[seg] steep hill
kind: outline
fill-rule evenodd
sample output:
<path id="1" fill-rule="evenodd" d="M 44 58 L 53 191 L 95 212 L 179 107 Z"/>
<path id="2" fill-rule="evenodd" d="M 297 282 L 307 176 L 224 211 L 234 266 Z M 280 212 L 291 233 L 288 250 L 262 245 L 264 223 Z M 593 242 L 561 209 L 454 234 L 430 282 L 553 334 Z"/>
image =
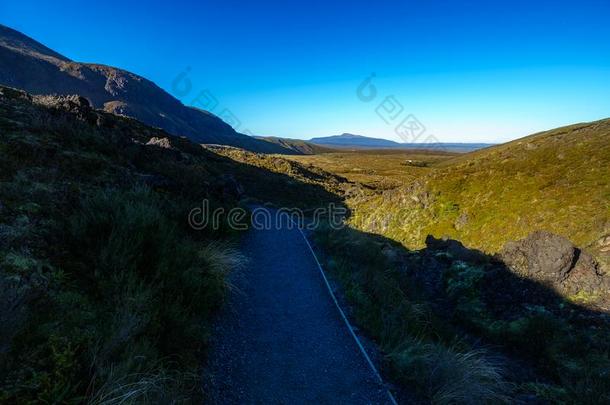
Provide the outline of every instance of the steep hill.
<path id="1" fill-rule="evenodd" d="M 185 136 L 196 142 L 229 145 L 263 153 L 292 153 L 278 144 L 262 141 L 237 132 L 222 120 L 209 112 L 185 105 L 150 81 L 140 76 L 124 70 L 100 64 L 82 63 L 75 62 L 13 29 L 0 25 L 0 84 L 21 89 L 33 94 L 78 94 L 88 99 L 94 107 L 112 113 L 135 118 L 149 125 L 161 128 L 174 135 Z"/>

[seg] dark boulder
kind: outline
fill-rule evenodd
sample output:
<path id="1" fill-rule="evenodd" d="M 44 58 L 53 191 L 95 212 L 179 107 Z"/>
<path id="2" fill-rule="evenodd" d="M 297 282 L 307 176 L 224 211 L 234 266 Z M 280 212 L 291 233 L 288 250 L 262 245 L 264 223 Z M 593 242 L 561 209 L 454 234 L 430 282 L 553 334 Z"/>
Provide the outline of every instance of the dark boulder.
<path id="1" fill-rule="evenodd" d="M 478 250 L 466 248 L 461 242 L 451 239 L 447 237 L 443 237 L 438 239 L 431 235 L 428 235 L 425 241 L 427 248 L 432 251 L 442 251 L 447 253 L 454 259 L 468 262 L 481 263 L 487 261 L 487 256 Z"/>
<path id="2" fill-rule="evenodd" d="M 533 278 L 560 283 L 564 281 L 567 277 L 569 272 L 575 263 L 576 251 L 573 244 L 568 240 L 560 236 L 544 231 L 536 231 L 523 240 L 506 243 L 500 254 L 501 258 L 512 270 L 521 275 Z"/>
<path id="3" fill-rule="evenodd" d="M 574 246 L 567 238 L 544 231 L 536 231 L 524 239 L 514 242 L 508 242 L 498 256 L 512 271 L 524 277 L 538 281 L 564 293 L 573 294 L 580 292 L 595 294 L 607 290 L 608 282 L 599 271 L 597 262 L 587 253 Z"/>
<path id="4" fill-rule="evenodd" d="M 37 95 L 33 97 L 35 103 L 59 112 L 73 114 L 80 120 L 95 125 L 99 125 L 100 115 L 96 113 L 88 99 L 79 95 L 60 95 L 53 94 L 49 95 Z"/>

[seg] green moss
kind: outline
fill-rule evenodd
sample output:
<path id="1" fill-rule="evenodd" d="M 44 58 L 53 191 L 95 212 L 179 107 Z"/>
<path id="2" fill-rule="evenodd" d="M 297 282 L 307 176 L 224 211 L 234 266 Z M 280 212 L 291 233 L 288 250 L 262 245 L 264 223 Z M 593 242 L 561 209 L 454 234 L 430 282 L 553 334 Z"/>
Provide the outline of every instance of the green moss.
<path id="1" fill-rule="evenodd" d="M 567 297 L 567 300 L 574 303 L 579 304 L 589 304 L 597 302 L 600 298 L 598 294 L 593 294 L 582 290 L 574 294 Z"/>

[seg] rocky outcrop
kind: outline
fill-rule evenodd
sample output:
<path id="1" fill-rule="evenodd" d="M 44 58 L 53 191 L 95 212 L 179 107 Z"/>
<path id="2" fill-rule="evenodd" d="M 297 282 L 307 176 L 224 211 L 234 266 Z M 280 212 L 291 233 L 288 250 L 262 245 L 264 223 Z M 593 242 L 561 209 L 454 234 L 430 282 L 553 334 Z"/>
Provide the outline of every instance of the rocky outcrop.
<path id="1" fill-rule="evenodd" d="M 146 145 L 149 146 L 156 146 L 165 149 L 174 149 L 169 138 L 165 138 L 153 137 L 148 141 Z"/>
<path id="2" fill-rule="evenodd" d="M 41 96 L 35 96 L 34 101 L 35 103 L 43 106 L 65 110 L 65 111 L 78 114 L 90 112 L 92 109 L 90 102 L 84 97 L 77 95 L 43 95 Z"/>
<path id="3" fill-rule="evenodd" d="M 36 95 L 32 97 L 34 103 L 64 113 L 68 113 L 73 115 L 81 121 L 85 121 L 91 124 L 97 125 L 101 125 L 102 116 L 96 112 L 88 99 L 79 95 L 62 95 L 52 94 L 50 95 Z"/>
<path id="4" fill-rule="evenodd" d="M 524 277 L 538 281 L 553 288 L 558 291 L 567 294 L 585 293 L 590 294 L 600 294 L 610 290 L 610 280 L 602 274 L 597 263 L 591 255 L 575 246 L 567 238 L 544 231 L 536 231 L 524 239 L 506 244 L 498 256 L 512 271 Z"/>

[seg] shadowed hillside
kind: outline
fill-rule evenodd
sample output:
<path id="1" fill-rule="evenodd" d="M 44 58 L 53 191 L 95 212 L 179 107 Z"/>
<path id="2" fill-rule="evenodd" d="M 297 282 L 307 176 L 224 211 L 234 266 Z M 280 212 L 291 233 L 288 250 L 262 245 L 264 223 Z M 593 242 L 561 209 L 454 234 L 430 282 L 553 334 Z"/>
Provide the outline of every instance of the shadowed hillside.
<path id="1" fill-rule="evenodd" d="M 233 246 L 238 236 L 221 215 L 219 224 L 196 233 L 187 222 L 189 211 L 207 200 L 211 210 L 222 208 L 225 212 L 239 204 L 245 193 L 255 200 L 310 206 L 339 198 L 314 184 L 303 184 L 283 174 L 270 172 L 255 166 L 236 163 L 186 139 L 173 136 L 134 120 L 92 109 L 87 100 L 79 96 L 32 96 L 22 91 L 0 86 L 0 289 L 0 403 L 117 403 L 127 399 L 149 403 L 200 402 L 201 390 L 198 371 L 209 334 L 211 313 L 222 304 L 227 287 L 226 274 L 241 268 L 243 257 Z"/>

